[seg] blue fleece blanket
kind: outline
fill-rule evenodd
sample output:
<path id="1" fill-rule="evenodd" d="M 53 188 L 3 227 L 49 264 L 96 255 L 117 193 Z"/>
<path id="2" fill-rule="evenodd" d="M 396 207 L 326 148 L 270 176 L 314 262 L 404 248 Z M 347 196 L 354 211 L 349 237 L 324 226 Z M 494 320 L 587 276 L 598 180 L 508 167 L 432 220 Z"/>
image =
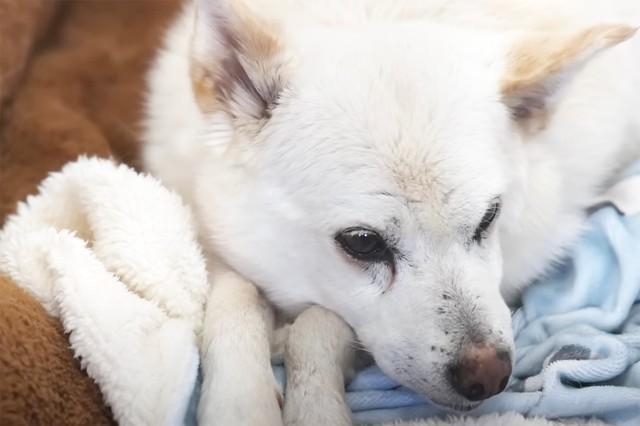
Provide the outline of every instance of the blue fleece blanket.
<path id="1" fill-rule="evenodd" d="M 469 414 L 476 415 L 492 412 L 514 411 L 553 418 L 583 416 L 595 416 L 610 423 L 629 426 L 640 424 L 640 302 L 640 213 L 624 214 L 612 205 L 604 205 L 591 214 L 589 228 L 563 265 L 524 293 L 522 307 L 512 316 L 516 347 L 514 374 L 507 391 L 488 400 Z M 440 416 L 447 413 L 411 391 L 396 384 L 374 366 L 359 372 L 347 388 L 346 398 L 357 424 Z M 639 162 L 626 175 L 640 175 Z M 282 367 L 275 366 L 278 379 L 284 381 Z M 639 191 L 631 197 L 640 197 Z"/>

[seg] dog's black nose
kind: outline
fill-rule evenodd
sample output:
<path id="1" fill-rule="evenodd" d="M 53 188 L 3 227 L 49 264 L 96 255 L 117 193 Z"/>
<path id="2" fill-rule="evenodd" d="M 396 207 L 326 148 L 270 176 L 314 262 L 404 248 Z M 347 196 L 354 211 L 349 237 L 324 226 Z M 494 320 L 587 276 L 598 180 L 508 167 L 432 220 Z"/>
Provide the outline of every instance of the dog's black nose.
<path id="1" fill-rule="evenodd" d="M 484 400 L 504 390 L 508 382 L 512 370 L 510 354 L 506 351 L 498 350 L 494 345 L 482 344 L 472 344 L 464 348 L 459 361 L 449 367 L 448 378 L 453 388 L 461 395 L 472 401 Z"/>

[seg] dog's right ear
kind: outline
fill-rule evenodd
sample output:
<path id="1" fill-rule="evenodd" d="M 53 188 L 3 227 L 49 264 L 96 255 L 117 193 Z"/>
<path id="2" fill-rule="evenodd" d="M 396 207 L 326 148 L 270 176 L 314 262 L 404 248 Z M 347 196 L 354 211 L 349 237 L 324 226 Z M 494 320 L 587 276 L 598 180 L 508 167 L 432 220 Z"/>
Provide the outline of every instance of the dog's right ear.
<path id="1" fill-rule="evenodd" d="M 191 76 L 194 93 L 199 106 L 206 113 L 225 111 L 231 118 L 242 122 L 253 121 L 262 121 L 268 119 L 273 108 L 284 85 L 284 54 L 277 28 L 273 24 L 263 21 L 240 0 L 195 0 L 196 14 L 195 30 L 191 43 Z"/>
<path id="2" fill-rule="evenodd" d="M 503 101 L 510 110 L 514 121 L 527 131 L 534 131 L 542 127 L 553 109 L 555 102 L 562 94 L 563 89 L 584 66 L 601 52 L 627 40 L 635 34 L 637 29 L 624 25 L 600 25 L 579 31 L 529 34 L 513 46 L 507 59 L 506 73 L 502 81 L 501 89 Z"/>

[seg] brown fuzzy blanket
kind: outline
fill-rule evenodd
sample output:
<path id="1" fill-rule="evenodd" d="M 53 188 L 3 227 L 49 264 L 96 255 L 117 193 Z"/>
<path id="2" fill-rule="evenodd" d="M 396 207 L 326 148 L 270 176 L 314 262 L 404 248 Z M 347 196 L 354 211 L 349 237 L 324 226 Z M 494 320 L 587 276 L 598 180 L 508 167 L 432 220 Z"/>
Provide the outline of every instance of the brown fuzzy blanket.
<path id="1" fill-rule="evenodd" d="M 35 191 L 38 183 L 50 172 L 82 154 L 114 157 L 135 167 L 139 142 L 139 122 L 144 91 L 144 76 L 164 30 L 179 7 L 180 0 L 103 0 L 99 1 L 27 0 L 0 0 L 0 225 L 15 208 L 16 203 Z M 109 410 L 104 406 L 98 388 L 83 372 L 78 361 L 74 359 L 60 324 L 45 313 L 38 303 L 5 277 L 0 278 L 0 425 L 100 425 L 113 423 Z"/>

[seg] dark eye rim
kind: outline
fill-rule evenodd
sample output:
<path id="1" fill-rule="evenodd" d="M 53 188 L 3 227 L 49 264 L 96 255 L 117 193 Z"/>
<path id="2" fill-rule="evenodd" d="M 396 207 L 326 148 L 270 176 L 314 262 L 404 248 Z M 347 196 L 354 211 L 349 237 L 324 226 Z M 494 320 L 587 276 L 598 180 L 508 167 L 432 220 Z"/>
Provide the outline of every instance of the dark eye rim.
<path id="1" fill-rule="evenodd" d="M 383 236 L 379 232 L 369 228 L 363 227 L 350 227 L 340 231 L 335 234 L 334 239 L 342 250 L 348 255 L 356 260 L 370 263 L 383 262 L 392 262 L 393 258 L 392 251 Z M 373 235 L 382 243 L 380 247 L 368 253 L 359 252 L 350 247 L 346 239 L 346 235 L 355 232 L 365 232 Z"/>
<path id="2" fill-rule="evenodd" d="M 502 202 L 501 197 L 495 197 L 492 201 L 474 232 L 473 239 L 474 242 L 480 244 L 487 236 L 492 226 L 496 221 L 500 214 L 502 206 Z"/>

